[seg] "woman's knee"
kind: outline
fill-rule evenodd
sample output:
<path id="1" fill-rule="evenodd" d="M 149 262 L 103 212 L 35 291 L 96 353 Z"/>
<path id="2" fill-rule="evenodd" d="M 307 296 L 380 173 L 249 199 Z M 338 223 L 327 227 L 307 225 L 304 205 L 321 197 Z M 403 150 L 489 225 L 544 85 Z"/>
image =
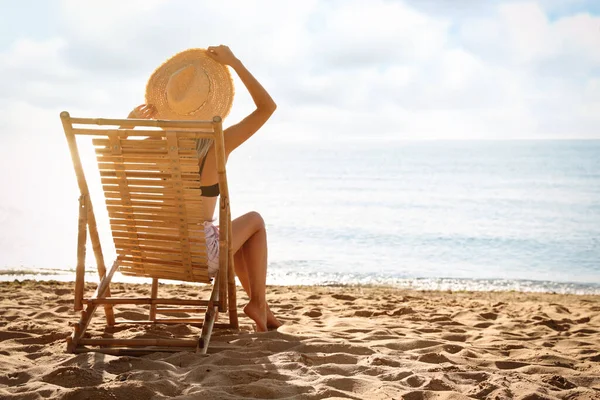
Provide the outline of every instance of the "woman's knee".
<path id="1" fill-rule="evenodd" d="M 265 222 L 261 214 L 255 211 L 250 211 L 252 212 L 246 213 L 247 217 L 252 225 L 257 230 L 264 229 L 265 227 Z"/>
<path id="2" fill-rule="evenodd" d="M 252 211 L 236 218 L 232 221 L 233 239 L 233 247 L 236 252 L 257 232 L 266 232 L 265 227 L 265 223 L 261 215 L 257 212 Z"/>

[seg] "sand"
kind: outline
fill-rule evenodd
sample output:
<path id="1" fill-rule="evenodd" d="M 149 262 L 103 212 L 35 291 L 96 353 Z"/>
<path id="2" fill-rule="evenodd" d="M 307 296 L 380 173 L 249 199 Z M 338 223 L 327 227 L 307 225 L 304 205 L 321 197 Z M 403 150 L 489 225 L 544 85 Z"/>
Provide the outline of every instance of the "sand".
<path id="1" fill-rule="evenodd" d="M 411 291 L 380 287 L 269 287 L 268 296 L 273 310 L 286 324 L 278 330 L 262 334 L 253 332 L 252 322 L 240 313 L 241 331 L 237 332 L 215 330 L 207 357 L 191 352 L 157 353 L 142 357 L 114 356 L 92 353 L 74 355 L 65 353 L 65 337 L 71 333 L 68 324 L 78 319 L 72 308 L 72 283 L 24 281 L 0 283 L 0 399 L 159 399 L 166 398 L 191 399 L 287 398 L 308 399 L 334 398 L 381 399 L 600 399 L 600 296 L 516 293 Z M 200 329 L 186 325 L 145 327 L 126 325 L 106 333 L 126 337 L 193 337 Z M 159 293 L 164 296 L 190 298 L 200 290 L 192 286 L 161 285 Z M 147 297 L 150 285 L 114 284 L 112 293 Z M 116 310 L 117 317 L 146 320 L 147 310 L 128 307 Z M 99 311 L 91 327 L 92 336 L 104 335 L 103 314 Z M 239 305 L 245 304 L 246 298 L 240 292 Z M 94 287 L 89 285 L 86 292 L 91 293 Z"/>

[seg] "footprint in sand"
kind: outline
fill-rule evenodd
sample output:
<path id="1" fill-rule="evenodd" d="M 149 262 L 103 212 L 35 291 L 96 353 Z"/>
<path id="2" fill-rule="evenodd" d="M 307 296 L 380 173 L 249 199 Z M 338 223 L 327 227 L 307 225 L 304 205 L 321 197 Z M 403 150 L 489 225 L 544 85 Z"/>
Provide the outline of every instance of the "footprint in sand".
<path id="1" fill-rule="evenodd" d="M 39 336 L 31 337 L 20 338 L 16 340 L 16 341 L 22 344 L 48 344 L 56 341 L 60 341 L 65 340 L 65 338 L 71 334 L 68 332 L 51 332 Z"/>
<path id="2" fill-rule="evenodd" d="M 437 378 L 433 378 L 433 379 L 422 388 L 424 389 L 434 391 L 451 391 L 456 390 L 456 388 L 448 383 L 447 383 L 442 380 Z"/>
<path id="3" fill-rule="evenodd" d="M 452 344 L 446 344 L 443 346 L 443 350 L 449 353 L 454 354 L 459 352 L 465 348 L 463 347 L 458 345 Z"/>
<path id="4" fill-rule="evenodd" d="M 15 372 L 9 373 L 5 375 L 0 375 L 0 384 L 9 386 L 9 387 L 23 384 L 29 381 L 31 377 L 29 373 L 21 371 L 22 372 Z"/>
<path id="5" fill-rule="evenodd" d="M 350 301 L 355 301 L 356 299 L 356 297 L 350 295 L 340 294 L 334 294 L 330 296 L 332 297 L 339 300 Z"/>
<path id="6" fill-rule="evenodd" d="M 483 399 L 499 388 L 500 387 L 489 382 L 480 382 L 478 385 L 464 393 L 468 396 L 477 399 Z"/>
<path id="7" fill-rule="evenodd" d="M 320 310 L 316 309 L 312 309 L 304 313 L 303 315 L 313 318 L 321 317 L 322 316 L 322 312 Z"/>
<path id="8" fill-rule="evenodd" d="M 576 387 L 578 386 L 574 384 L 562 376 L 556 375 L 552 375 L 554 376 L 547 376 L 542 378 L 542 381 L 557 388 L 561 390 L 566 390 L 571 389 Z"/>
<path id="9" fill-rule="evenodd" d="M 481 317 L 487 320 L 495 320 L 498 318 L 498 314 L 492 312 L 489 312 L 485 313 L 479 314 Z"/>
<path id="10" fill-rule="evenodd" d="M 464 334 L 445 334 L 440 337 L 444 340 L 455 342 L 466 342 L 468 338 L 468 335 Z"/>
<path id="11" fill-rule="evenodd" d="M 0 331 L 0 342 L 6 340 L 18 338 L 27 338 L 32 336 L 31 334 L 22 332 L 14 331 Z"/>
<path id="12" fill-rule="evenodd" d="M 409 370 L 401 370 L 399 371 L 395 371 L 386 373 L 379 375 L 379 379 L 383 381 L 396 382 L 400 381 L 405 378 L 410 376 L 413 375 L 413 372 Z M 377 369 L 374 373 L 379 373 Z"/>
<path id="13" fill-rule="evenodd" d="M 358 310 L 354 312 L 353 316 L 357 317 L 368 318 L 372 317 L 375 313 L 374 311 L 366 310 Z"/>
<path id="14" fill-rule="evenodd" d="M 404 362 L 393 357 L 377 354 L 367 359 L 367 363 L 374 366 L 385 366 L 394 367 L 394 368 L 403 366 Z"/>
<path id="15" fill-rule="evenodd" d="M 74 366 L 68 367 L 60 367 L 47 374 L 42 377 L 42 381 L 67 388 L 90 386 L 96 386 L 103 383 L 103 377 L 102 372 L 96 370 L 84 369 Z"/>
<path id="16" fill-rule="evenodd" d="M 520 362 L 514 361 L 496 361 L 495 364 L 497 368 L 502 369 L 515 369 L 530 365 L 529 363 Z"/>
<path id="17" fill-rule="evenodd" d="M 453 363 L 452 361 L 442 354 L 438 353 L 427 353 L 418 357 L 417 360 L 421 362 L 435 364 L 449 363 Z"/>
<path id="18" fill-rule="evenodd" d="M 418 375 L 414 374 L 401 381 L 401 383 L 403 383 L 407 386 L 414 388 L 417 388 L 423 386 L 427 380 L 425 377 Z"/>

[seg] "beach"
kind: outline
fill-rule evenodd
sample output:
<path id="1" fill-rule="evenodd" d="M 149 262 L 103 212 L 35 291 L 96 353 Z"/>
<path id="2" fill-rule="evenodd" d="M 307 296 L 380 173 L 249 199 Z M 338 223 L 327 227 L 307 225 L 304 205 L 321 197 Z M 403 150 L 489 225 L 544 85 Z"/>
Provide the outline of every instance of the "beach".
<path id="1" fill-rule="evenodd" d="M 73 283 L 31 281 L 0 282 L 0 399 L 159 399 L 163 398 L 196 399 L 282 398 L 299 399 L 345 398 L 362 399 L 600 399 L 600 296 L 543 293 L 420 291 L 380 286 L 269 286 L 267 296 L 272 309 L 285 324 L 276 331 L 255 334 L 251 321 L 241 311 L 247 299 L 238 287 L 239 332 L 215 329 L 207 356 L 193 352 L 157 353 L 139 357 L 106 355 L 97 353 L 67 354 L 65 338 L 72 332 L 69 324 L 77 321 L 78 315 L 73 310 Z M 187 325 L 124 326 L 105 330 L 103 311 L 99 310 L 89 329 L 92 337 L 192 338 L 201 330 Z M 160 285 L 159 296 L 193 298 L 199 294 L 204 297 L 210 292 L 208 287 L 185 285 Z M 151 285 L 116 283 L 110 286 L 114 295 L 148 297 Z M 116 318 L 146 321 L 148 309 L 123 306 L 115 309 Z M 96 289 L 93 283 L 85 286 L 88 297 Z"/>

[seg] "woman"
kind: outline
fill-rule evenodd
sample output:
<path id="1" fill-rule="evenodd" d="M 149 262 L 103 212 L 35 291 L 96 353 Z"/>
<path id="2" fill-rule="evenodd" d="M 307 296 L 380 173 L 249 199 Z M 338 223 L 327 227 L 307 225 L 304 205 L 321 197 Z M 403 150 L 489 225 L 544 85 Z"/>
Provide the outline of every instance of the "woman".
<path id="1" fill-rule="evenodd" d="M 264 221 L 258 212 L 250 212 L 232 220 L 232 244 L 235 255 L 234 259 L 235 271 L 250 300 L 244 308 L 244 313 L 255 322 L 257 331 L 262 332 L 278 328 L 281 324 L 271 311 L 266 301 L 267 245 L 267 239 Z M 226 45 L 208 47 L 206 54 L 216 62 L 232 68 L 237 74 L 249 92 L 257 108 L 240 122 L 224 130 L 224 137 L 226 160 L 230 153 L 258 131 L 276 110 L 276 104 L 264 88 L 235 56 Z M 200 141 L 198 150 L 201 161 L 200 178 L 203 183 L 216 183 L 202 187 L 215 190 L 206 190 L 208 195 L 203 202 L 204 221 L 212 221 L 217 201 L 218 191 L 215 148 L 208 143 Z M 150 118 L 161 117 L 154 105 L 144 104 L 137 107 L 129 114 L 128 118 Z"/>

